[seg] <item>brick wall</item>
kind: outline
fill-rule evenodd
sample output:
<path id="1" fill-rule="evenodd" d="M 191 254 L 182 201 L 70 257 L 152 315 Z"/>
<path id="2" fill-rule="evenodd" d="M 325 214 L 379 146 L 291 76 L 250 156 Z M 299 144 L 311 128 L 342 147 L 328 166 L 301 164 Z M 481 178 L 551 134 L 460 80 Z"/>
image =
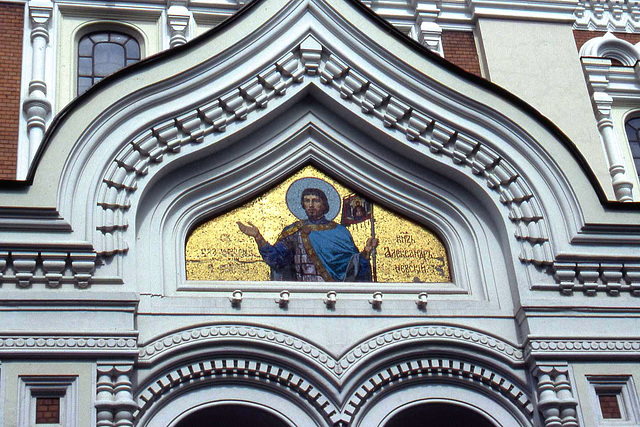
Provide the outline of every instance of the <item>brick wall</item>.
<path id="1" fill-rule="evenodd" d="M 52 397 L 48 398 L 44 397 L 40 397 L 36 399 L 36 424 L 56 424 L 60 423 L 60 397 Z"/>
<path id="2" fill-rule="evenodd" d="M 481 76 L 479 58 L 473 33 L 469 31 L 442 31 L 442 41 L 444 54 L 444 58 L 457 65 L 465 70 L 478 76 Z"/>
<path id="3" fill-rule="evenodd" d="M 578 51 L 589 40 L 596 37 L 600 37 L 605 35 L 606 32 L 600 31 L 574 30 L 574 36 Z M 617 38 L 628 41 L 632 44 L 640 43 L 640 33 L 613 33 Z"/>
<path id="4" fill-rule="evenodd" d="M 0 116 L 0 179 L 15 179 L 17 151 L 18 125 L 20 110 L 20 88 L 24 9 L 22 4 L 0 2 L 0 55 L 1 59 L 0 64 Z"/>

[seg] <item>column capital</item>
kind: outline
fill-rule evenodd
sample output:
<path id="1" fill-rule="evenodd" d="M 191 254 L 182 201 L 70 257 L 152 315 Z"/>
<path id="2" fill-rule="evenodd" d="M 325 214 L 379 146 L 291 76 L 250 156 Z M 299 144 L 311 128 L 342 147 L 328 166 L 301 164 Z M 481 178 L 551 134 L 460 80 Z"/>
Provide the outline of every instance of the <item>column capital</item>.
<path id="1" fill-rule="evenodd" d="M 33 24 L 39 26 L 48 26 L 53 10 L 53 3 L 49 0 L 37 0 L 29 3 L 29 16 Z"/>

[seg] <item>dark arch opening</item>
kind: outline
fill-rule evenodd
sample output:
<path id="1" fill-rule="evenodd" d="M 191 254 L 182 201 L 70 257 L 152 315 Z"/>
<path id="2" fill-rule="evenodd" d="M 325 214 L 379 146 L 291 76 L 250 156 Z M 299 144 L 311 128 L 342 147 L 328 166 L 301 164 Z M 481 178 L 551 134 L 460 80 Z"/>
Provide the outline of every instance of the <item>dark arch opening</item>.
<path id="1" fill-rule="evenodd" d="M 200 409 L 189 415 L 178 423 L 176 427 L 253 427 L 257 426 L 266 427 L 289 427 L 284 422 L 274 415 L 265 411 L 253 407 L 237 405 L 219 405 Z"/>
<path id="2" fill-rule="evenodd" d="M 410 407 L 393 416 L 389 421 L 385 423 L 384 427 L 496 427 L 484 417 L 468 408 L 456 405 L 444 403 L 428 403 Z"/>

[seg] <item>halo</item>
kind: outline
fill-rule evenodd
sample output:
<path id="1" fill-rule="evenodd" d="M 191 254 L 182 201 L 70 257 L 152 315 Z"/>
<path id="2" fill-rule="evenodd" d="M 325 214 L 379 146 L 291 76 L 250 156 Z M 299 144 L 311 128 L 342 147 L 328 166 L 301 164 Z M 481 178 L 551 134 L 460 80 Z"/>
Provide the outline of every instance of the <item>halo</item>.
<path id="1" fill-rule="evenodd" d="M 307 219 L 307 215 L 300 203 L 302 192 L 308 188 L 314 188 L 323 191 L 327 197 L 329 206 L 329 210 L 325 216 L 327 220 L 331 221 L 337 217 L 341 207 L 341 199 L 339 194 L 335 188 L 330 184 L 322 179 L 310 177 L 305 177 L 294 181 L 289 187 L 286 194 L 286 202 L 289 209 L 294 216 L 301 220 Z"/>

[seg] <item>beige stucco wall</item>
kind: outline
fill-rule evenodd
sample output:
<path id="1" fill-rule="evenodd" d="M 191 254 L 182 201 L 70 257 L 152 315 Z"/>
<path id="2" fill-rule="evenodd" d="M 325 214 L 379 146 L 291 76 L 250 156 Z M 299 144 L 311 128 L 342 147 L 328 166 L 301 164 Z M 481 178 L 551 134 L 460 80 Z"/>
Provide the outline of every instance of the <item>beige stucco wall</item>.
<path id="1" fill-rule="evenodd" d="M 95 393 L 95 386 L 94 382 L 95 362 L 72 361 L 68 362 L 45 362 L 33 360 L 35 361 L 3 361 L 1 368 L 3 386 L 3 420 L 0 420 L 0 425 L 9 426 L 18 426 L 18 413 L 25 402 L 20 402 L 19 395 L 20 377 L 48 377 L 53 376 L 76 377 L 78 384 L 77 402 L 73 402 L 77 412 L 77 426 L 90 426 L 94 422 L 91 417 L 94 413 L 93 404 Z"/>
<path id="2" fill-rule="evenodd" d="M 482 18 L 478 20 L 478 29 L 485 76 L 527 102 L 552 121 L 571 139 L 589 162 L 607 194 L 609 198 L 614 198 L 604 152 L 597 129 L 597 125 L 591 105 L 571 26 L 567 23 L 532 22 Z"/>
<path id="3" fill-rule="evenodd" d="M 580 403 L 579 409 L 580 409 L 585 427 L 612 426 L 616 425 L 623 426 L 628 426 L 635 425 L 631 420 L 638 417 L 629 414 L 627 418 L 627 423 L 623 420 L 603 420 L 599 408 L 599 403 L 593 390 L 593 386 L 589 384 L 589 376 L 596 376 L 604 378 L 631 377 L 629 384 L 630 386 L 628 401 L 622 403 L 623 406 L 629 405 L 626 411 L 638 411 L 638 408 L 632 409 L 632 407 L 638 403 L 637 399 L 640 394 L 640 386 L 637 381 L 640 377 L 640 365 L 633 363 L 573 363 L 572 365 L 575 382 L 575 393 Z"/>

